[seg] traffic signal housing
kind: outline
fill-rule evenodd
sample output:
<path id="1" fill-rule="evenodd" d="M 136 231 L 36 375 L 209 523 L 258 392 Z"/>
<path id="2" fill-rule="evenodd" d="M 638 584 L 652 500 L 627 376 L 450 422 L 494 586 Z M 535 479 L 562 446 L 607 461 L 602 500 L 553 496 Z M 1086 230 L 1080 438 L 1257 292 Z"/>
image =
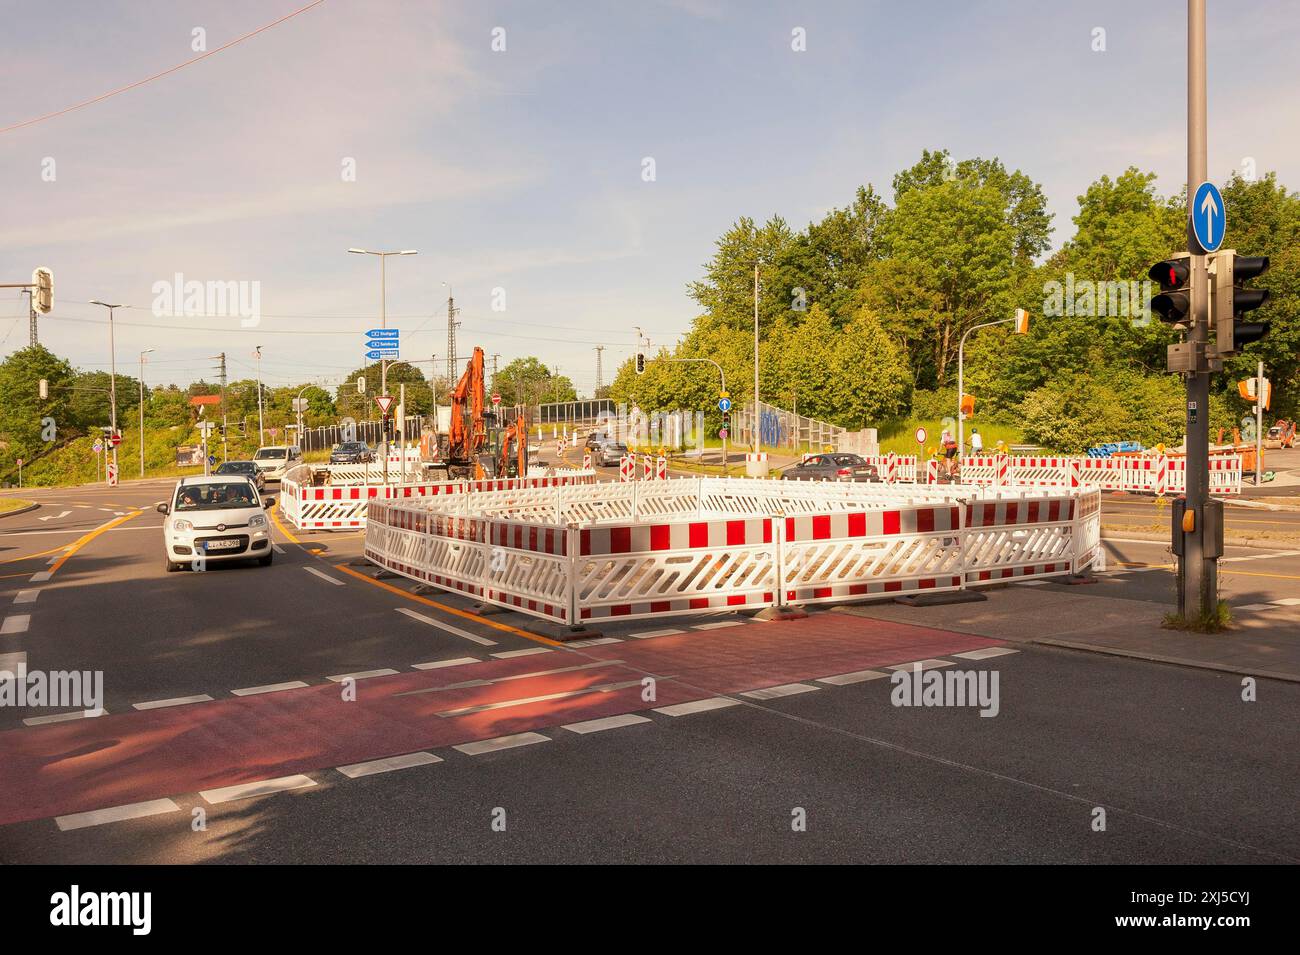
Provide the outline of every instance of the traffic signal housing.
<path id="1" fill-rule="evenodd" d="M 1241 283 L 1257 277 L 1269 268 L 1269 258 L 1265 256 L 1239 256 L 1234 249 L 1222 250 L 1210 258 L 1210 264 L 1213 286 L 1211 305 L 1211 321 L 1216 340 L 1215 349 L 1220 356 L 1237 354 L 1247 345 L 1264 337 L 1270 329 L 1270 322 L 1240 322 L 1239 317 L 1262 306 L 1269 298 L 1269 290 L 1241 288 Z"/>
<path id="2" fill-rule="evenodd" d="M 638 375 L 644 374 L 646 365 L 645 353 L 638 351 L 635 356 L 635 370 Z"/>
<path id="3" fill-rule="evenodd" d="M 1191 321 L 1190 253 L 1180 253 L 1172 258 L 1155 264 L 1149 269 L 1148 276 L 1161 287 L 1161 293 L 1153 298 L 1150 303 L 1151 310 L 1156 313 L 1163 322 L 1185 328 L 1189 326 Z"/>
<path id="4" fill-rule="evenodd" d="M 38 313 L 44 315 L 50 313 L 52 309 L 53 293 L 52 273 L 49 268 L 39 267 L 33 271 L 32 280 L 32 307 Z"/>

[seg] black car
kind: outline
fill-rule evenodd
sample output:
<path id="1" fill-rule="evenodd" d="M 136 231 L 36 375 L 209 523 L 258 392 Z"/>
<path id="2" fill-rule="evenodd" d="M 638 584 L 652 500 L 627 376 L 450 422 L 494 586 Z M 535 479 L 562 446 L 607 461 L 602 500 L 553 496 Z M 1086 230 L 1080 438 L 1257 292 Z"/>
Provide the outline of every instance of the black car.
<path id="1" fill-rule="evenodd" d="M 374 452 L 365 442 L 343 442 L 333 449 L 330 456 L 329 463 L 334 464 L 351 464 L 372 462 L 374 458 Z"/>
<path id="2" fill-rule="evenodd" d="M 881 480 L 876 467 L 858 455 L 845 453 L 827 453 L 809 456 L 806 460 L 783 471 L 780 477 L 785 480 L 827 480 L 869 482 L 877 482 Z"/>
<path id="3" fill-rule="evenodd" d="M 265 487 L 265 480 L 261 471 L 254 461 L 246 460 L 228 461 L 219 466 L 214 473 L 218 475 L 235 475 L 246 477 L 253 482 L 256 488 L 261 492 Z"/>

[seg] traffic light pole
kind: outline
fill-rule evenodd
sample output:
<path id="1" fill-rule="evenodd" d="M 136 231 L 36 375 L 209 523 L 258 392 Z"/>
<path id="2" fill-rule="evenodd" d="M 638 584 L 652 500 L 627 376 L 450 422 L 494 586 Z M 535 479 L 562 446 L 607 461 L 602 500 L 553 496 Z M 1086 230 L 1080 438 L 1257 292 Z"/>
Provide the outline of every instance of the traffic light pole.
<path id="1" fill-rule="evenodd" d="M 1209 617 L 1217 602 L 1217 558 L 1206 557 L 1205 532 L 1208 495 L 1209 422 L 1208 409 L 1210 373 L 1206 354 L 1209 326 L 1210 294 L 1207 260 L 1192 230 L 1193 201 L 1198 185 L 1207 179 L 1206 52 L 1205 0 L 1188 0 L 1187 105 L 1188 250 L 1191 254 L 1191 320 L 1188 338 L 1196 356 L 1195 370 L 1186 374 L 1186 505 L 1194 523 L 1190 532 L 1185 532 L 1183 553 L 1180 559 L 1178 610 L 1185 615 L 1195 609 L 1197 615 Z"/>

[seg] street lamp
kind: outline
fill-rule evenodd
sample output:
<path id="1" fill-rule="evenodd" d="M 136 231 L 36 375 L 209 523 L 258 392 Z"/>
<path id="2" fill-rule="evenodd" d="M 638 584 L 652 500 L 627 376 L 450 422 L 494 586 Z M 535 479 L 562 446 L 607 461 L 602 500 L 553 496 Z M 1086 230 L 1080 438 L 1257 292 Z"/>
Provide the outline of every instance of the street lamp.
<path id="1" fill-rule="evenodd" d="M 346 251 L 355 254 L 368 254 L 378 257 L 381 268 L 381 327 L 386 329 L 386 257 L 393 255 L 413 255 L 418 254 L 418 250 L 379 251 L 357 248 L 350 248 Z M 384 485 L 388 485 L 388 442 L 386 428 L 383 435 Z M 386 384 L 387 359 L 381 359 L 381 394 L 388 396 Z"/>
<path id="2" fill-rule="evenodd" d="M 100 300 L 92 300 L 89 304 L 102 306 L 108 308 L 110 339 L 110 425 L 111 429 L 110 444 L 113 449 L 113 471 L 114 479 L 112 483 L 116 483 L 117 475 L 117 446 L 116 442 L 117 430 L 115 376 L 115 351 L 113 317 L 114 310 L 123 305 L 106 303 Z"/>
<path id="3" fill-rule="evenodd" d="M 1027 334 L 1029 327 L 1029 312 L 1019 307 L 1011 318 L 984 323 L 973 326 L 962 335 L 959 344 L 959 367 L 957 396 L 958 404 L 958 454 L 964 453 L 964 425 L 965 413 L 963 409 L 964 383 L 964 346 L 966 338 L 978 329 L 1015 322 L 1015 334 Z"/>
<path id="4" fill-rule="evenodd" d="M 260 371 L 261 355 L 262 346 L 258 344 L 255 348 L 256 367 L 257 371 L 258 403 L 259 427 L 259 446 L 265 445 L 265 435 L 263 417 L 263 402 L 262 383 Z"/>
<path id="5" fill-rule="evenodd" d="M 754 265 L 754 416 L 752 420 L 753 430 L 753 448 L 756 462 L 760 447 L 760 434 L 759 385 L 759 264 L 757 260 Z"/>
<path id="6" fill-rule="evenodd" d="M 139 355 L 139 414 L 140 468 L 140 478 L 143 479 L 145 475 L 144 428 L 144 395 L 143 378 L 145 355 L 154 352 L 153 347 L 141 351 Z"/>

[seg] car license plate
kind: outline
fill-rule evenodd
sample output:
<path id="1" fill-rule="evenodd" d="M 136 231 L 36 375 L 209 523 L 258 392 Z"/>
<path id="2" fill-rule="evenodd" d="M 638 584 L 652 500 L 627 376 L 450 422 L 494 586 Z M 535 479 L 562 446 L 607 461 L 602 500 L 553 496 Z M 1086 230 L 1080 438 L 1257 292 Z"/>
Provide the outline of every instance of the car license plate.
<path id="1" fill-rule="evenodd" d="M 222 540 L 214 540 L 206 542 L 205 547 L 208 550 L 235 549 L 239 547 L 241 543 L 239 540 L 231 539 L 226 539 Z"/>

